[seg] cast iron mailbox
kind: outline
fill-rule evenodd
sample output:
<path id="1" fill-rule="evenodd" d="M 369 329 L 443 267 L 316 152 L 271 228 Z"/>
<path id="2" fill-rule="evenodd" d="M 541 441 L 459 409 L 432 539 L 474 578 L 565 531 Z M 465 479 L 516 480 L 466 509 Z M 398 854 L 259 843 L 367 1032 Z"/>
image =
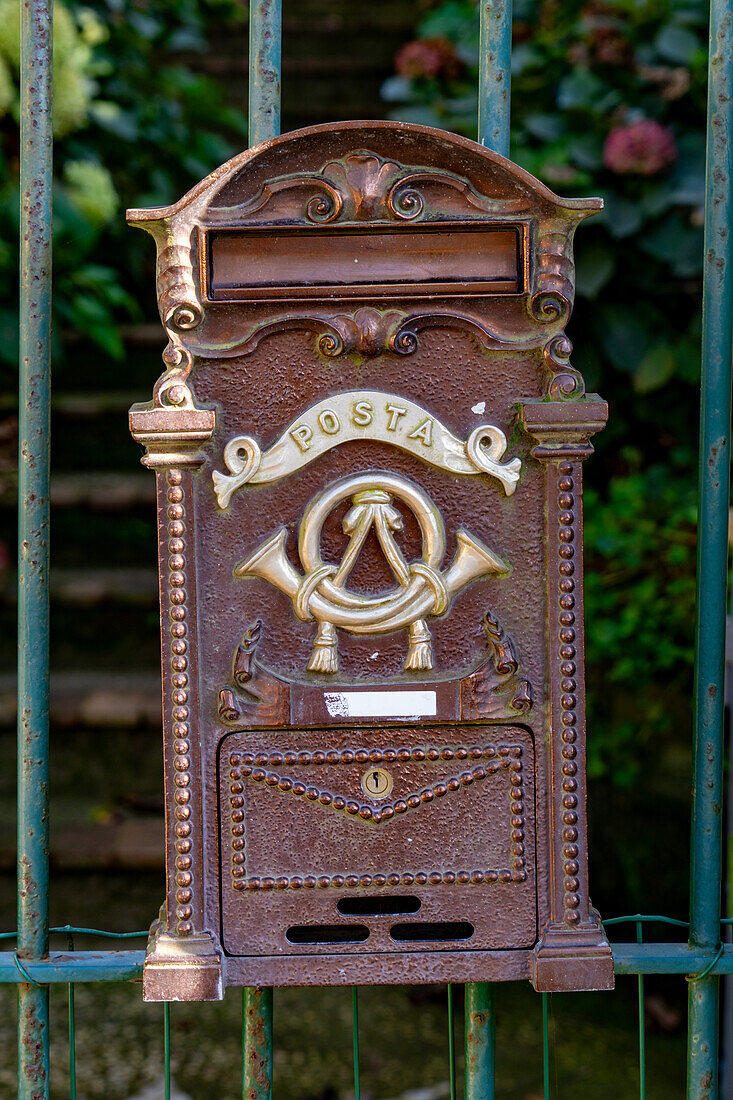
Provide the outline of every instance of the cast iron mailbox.
<path id="1" fill-rule="evenodd" d="M 571 346 L 564 332 L 574 294 L 572 240 L 577 223 L 601 208 L 599 199 L 561 200 L 518 166 L 468 140 L 419 126 L 358 122 L 314 127 L 277 138 L 231 160 L 169 208 L 129 211 L 128 218 L 156 239 L 159 308 L 169 341 L 152 401 L 131 409 L 130 427 L 158 481 L 167 863 L 167 896 L 151 935 L 144 974 L 146 999 L 213 999 L 227 985 L 288 985 L 529 979 L 540 990 L 609 988 L 614 983 L 611 951 L 588 895 L 585 787 L 581 468 L 608 410 L 569 363 Z"/>

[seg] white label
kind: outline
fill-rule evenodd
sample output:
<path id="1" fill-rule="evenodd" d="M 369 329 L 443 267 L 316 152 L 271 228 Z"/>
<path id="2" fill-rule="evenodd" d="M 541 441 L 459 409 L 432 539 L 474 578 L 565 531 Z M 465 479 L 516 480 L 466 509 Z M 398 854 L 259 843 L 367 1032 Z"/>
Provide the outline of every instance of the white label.
<path id="1" fill-rule="evenodd" d="M 341 718 L 383 717 L 404 718 L 418 718 L 422 716 L 435 716 L 437 712 L 436 691 L 406 691 L 362 691 L 324 692 L 324 702 L 330 716 Z"/>

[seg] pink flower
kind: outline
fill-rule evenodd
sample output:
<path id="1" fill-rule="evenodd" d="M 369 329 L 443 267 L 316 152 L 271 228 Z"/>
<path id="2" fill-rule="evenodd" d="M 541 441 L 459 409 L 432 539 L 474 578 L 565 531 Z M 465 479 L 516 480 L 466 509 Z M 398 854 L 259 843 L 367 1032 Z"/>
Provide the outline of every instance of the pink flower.
<path id="1" fill-rule="evenodd" d="M 411 41 L 404 45 L 395 56 L 395 69 L 398 74 L 409 79 L 432 78 L 442 74 L 451 80 L 460 74 L 462 65 L 451 42 L 446 38 L 435 37 Z"/>
<path id="2" fill-rule="evenodd" d="M 673 136 L 669 130 L 654 120 L 643 119 L 637 122 L 614 128 L 609 134 L 604 144 L 603 161 L 605 167 L 618 174 L 636 174 L 646 176 L 656 175 L 677 159 L 677 151 Z"/>

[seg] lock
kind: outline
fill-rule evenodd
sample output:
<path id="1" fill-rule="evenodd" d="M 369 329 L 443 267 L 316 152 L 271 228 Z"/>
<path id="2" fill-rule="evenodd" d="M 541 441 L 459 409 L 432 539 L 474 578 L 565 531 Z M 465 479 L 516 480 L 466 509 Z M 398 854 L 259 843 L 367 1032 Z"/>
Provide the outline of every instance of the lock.
<path id="1" fill-rule="evenodd" d="M 167 879 L 165 903 L 152 930 L 142 981 L 145 999 L 217 999 L 226 987 L 529 979 L 540 990 L 601 989 L 614 985 L 611 950 L 588 894 L 583 649 L 582 465 L 607 417 L 606 403 L 586 390 L 565 331 L 574 298 L 573 238 L 577 225 L 602 207 L 598 199 L 561 199 L 514 163 L 468 140 L 429 128 L 386 121 L 316 126 L 274 139 L 229 161 L 171 207 L 127 212 L 157 242 L 157 299 L 168 342 L 152 399 L 131 409 L 130 428 L 157 480 L 162 616 Z"/>

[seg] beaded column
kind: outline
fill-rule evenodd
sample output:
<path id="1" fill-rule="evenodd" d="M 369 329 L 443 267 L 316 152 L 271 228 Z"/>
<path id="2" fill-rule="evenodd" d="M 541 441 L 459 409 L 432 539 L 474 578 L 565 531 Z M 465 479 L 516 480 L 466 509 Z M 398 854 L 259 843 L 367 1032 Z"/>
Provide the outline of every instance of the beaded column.
<path id="1" fill-rule="evenodd" d="M 591 436 L 605 425 L 608 406 L 593 395 L 587 401 L 573 402 L 524 403 L 524 426 L 538 442 L 531 454 L 545 467 L 546 495 L 547 615 L 547 642 L 549 697 L 550 800 L 548 848 L 550 919 L 542 930 L 534 956 L 532 979 L 537 990 L 613 988 L 613 962 L 610 947 L 597 914 L 592 908 L 588 891 L 586 791 L 586 755 L 583 602 L 582 461 L 592 453 Z"/>
<path id="2" fill-rule="evenodd" d="M 163 710 L 163 742 L 166 824 L 166 900 L 151 930 L 143 976 L 143 993 L 146 1000 L 211 1000 L 223 997 L 221 961 L 210 934 L 204 930 L 202 807 L 202 785 L 197 706 L 195 592 L 193 475 L 202 462 L 200 448 L 211 436 L 215 423 L 215 413 L 194 408 L 188 389 L 182 396 L 171 392 L 181 406 L 167 405 L 158 395 L 150 405 L 134 406 L 129 416 L 132 435 L 147 448 L 142 464 L 155 469 L 157 480 Z"/>

